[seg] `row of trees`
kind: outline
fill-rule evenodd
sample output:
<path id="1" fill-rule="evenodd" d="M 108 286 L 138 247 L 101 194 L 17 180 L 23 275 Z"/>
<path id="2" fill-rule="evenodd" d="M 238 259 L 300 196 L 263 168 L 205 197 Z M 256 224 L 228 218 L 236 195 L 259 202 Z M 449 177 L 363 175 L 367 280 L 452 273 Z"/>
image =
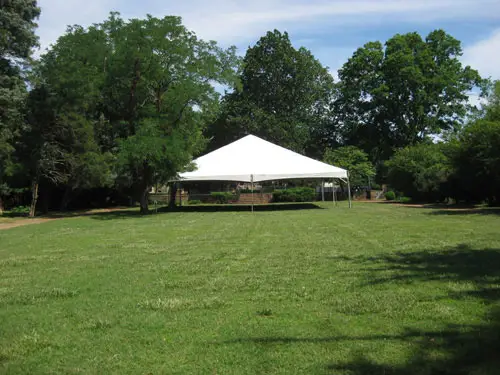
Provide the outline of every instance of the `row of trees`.
<path id="1" fill-rule="evenodd" d="M 440 29 L 423 38 L 415 33 L 396 35 L 385 43 L 371 42 L 356 51 L 339 72 L 339 82 L 334 82 L 328 70 L 305 48 L 294 49 L 286 32 L 270 31 L 247 51 L 243 59 L 239 58 L 234 47 L 225 49 L 212 42 L 203 41 L 183 26 L 179 17 L 134 19 L 125 21 L 115 12 L 104 22 L 87 27 L 73 26 L 37 61 L 30 60 L 30 53 L 37 43 L 35 21 L 40 13 L 35 1 L 7 0 L 1 6 L 2 36 L 0 40 L 0 211 L 6 198 L 27 189 L 31 194 L 31 215 L 38 206 L 47 209 L 57 192 L 59 208 L 64 209 L 84 191 L 103 187 L 123 191 L 140 202 L 142 213 L 148 210 L 148 193 L 153 185 L 165 182 L 190 166 L 193 157 L 219 147 L 250 133 L 299 152 L 352 169 L 355 184 L 362 184 L 368 178 L 400 180 L 392 165 L 415 145 L 435 149 L 432 140 L 437 134 L 455 144 L 462 144 L 466 133 L 462 130 L 474 111 L 467 103 L 467 92 L 476 87 L 486 92 L 488 84 L 476 71 L 460 64 L 461 43 Z M 214 89 L 215 84 L 227 88 L 223 96 Z M 486 115 L 475 114 L 477 122 Z"/>
<path id="2" fill-rule="evenodd" d="M 436 143 L 429 142 L 397 150 L 392 158 L 386 163 L 388 174 L 387 179 L 395 189 L 416 200 L 431 202 L 443 201 L 448 198 L 471 203 L 484 201 L 496 205 L 500 203 L 500 80 L 494 86 L 489 98 L 488 103 L 484 106 L 483 111 L 458 132 L 450 135 L 445 141 Z"/>

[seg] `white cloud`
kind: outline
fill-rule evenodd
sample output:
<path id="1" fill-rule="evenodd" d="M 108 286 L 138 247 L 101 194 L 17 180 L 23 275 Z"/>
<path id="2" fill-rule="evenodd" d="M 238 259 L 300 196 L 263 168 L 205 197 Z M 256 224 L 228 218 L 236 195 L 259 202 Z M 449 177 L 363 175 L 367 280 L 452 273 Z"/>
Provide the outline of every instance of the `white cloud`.
<path id="1" fill-rule="evenodd" d="M 99 22 L 105 19 L 110 11 L 117 7 L 119 0 L 87 0 L 83 1 L 79 0 L 40 0 L 38 2 L 42 12 L 39 21 L 39 27 L 37 33 L 40 38 L 41 49 L 37 53 L 42 53 L 65 32 L 67 26 L 76 24 L 84 26 Z"/>
<path id="2" fill-rule="evenodd" d="M 186 0 L 179 2 L 171 0 L 144 0 L 140 1 L 100 0 L 39 0 L 42 11 L 39 31 L 42 47 L 46 47 L 57 39 L 64 31 L 67 24 L 81 24 L 85 26 L 101 21 L 106 18 L 109 11 L 114 10 L 120 11 L 124 17 L 143 17 L 147 13 L 159 16 L 170 14 L 182 16 L 186 25 L 205 39 L 213 39 L 227 45 L 233 43 L 241 46 L 251 42 L 268 30 L 274 28 L 286 29 L 295 33 L 314 30 L 340 30 L 347 24 L 364 26 L 374 24 L 389 24 L 395 22 L 427 23 L 433 20 L 490 19 L 500 19 L 500 3 L 496 0 L 327 0 L 212 0 Z"/>
<path id="3" fill-rule="evenodd" d="M 469 46 L 464 49 L 464 54 L 462 59 L 465 64 L 469 65 L 473 68 L 478 70 L 483 77 L 490 77 L 494 79 L 500 79 L 500 28 L 498 28 L 487 38 L 479 41 Z"/>
<path id="4" fill-rule="evenodd" d="M 408 21 L 420 23 L 438 19 L 472 19 L 476 17 L 491 17 L 500 18 L 493 10 L 500 10 L 498 2 L 491 0 L 479 0 L 472 2 L 468 0 L 421 0 L 417 1 L 409 0 L 344 0 L 330 1 L 322 0 L 300 1 L 273 0 L 267 1 L 260 0 L 246 3 L 226 0 L 220 0 L 213 3 L 194 1 L 196 11 L 185 12 L 185 8 L 178 8 L 184 17 L 186 25 L 194 30 L 204 38 L 213 39 L 227 43 L 234 43 L 239 42 L 257 37 L 270 28 L 291 28 L 295 30 L 300 30 L 323 27 L 333 28 L 341 27 L 347 23 L 366 25 L 383 22 Z M 158 7 L 158 10 L 169 11 L 169 6 Z"/>

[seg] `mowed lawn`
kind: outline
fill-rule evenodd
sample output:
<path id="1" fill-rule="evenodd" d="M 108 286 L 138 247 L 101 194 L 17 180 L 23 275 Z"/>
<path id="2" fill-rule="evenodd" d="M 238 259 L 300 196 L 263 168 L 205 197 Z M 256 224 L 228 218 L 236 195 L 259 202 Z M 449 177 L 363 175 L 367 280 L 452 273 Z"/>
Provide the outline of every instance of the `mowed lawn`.
<path id="1" fill-rule="evenodd" d="M 246 212 L 168 212 L 142 217 L 129 211 L 66 219 L 0 231 L 0 373 L 26 374 L 63 373 L 120 374 L 500 374 L 500 215 L 495 211 L 466 212 L 402 207 L 387 204 L 357 203 L 351 211 L 343 204 L 334 209 L 329 202 L 316 209 Z"/>

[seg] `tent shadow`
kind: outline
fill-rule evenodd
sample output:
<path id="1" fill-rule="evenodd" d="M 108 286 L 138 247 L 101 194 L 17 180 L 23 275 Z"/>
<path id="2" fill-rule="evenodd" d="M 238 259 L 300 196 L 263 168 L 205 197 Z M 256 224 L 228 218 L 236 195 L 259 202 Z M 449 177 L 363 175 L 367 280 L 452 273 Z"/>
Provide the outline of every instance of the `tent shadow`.
<path id="1" fill-rule="evenodd" d="M 251 212 L 251 205 L 190 205 L 172 208 L 163 208 L 157 211 L 159 212 Z M 302 210 L 325 209 L 313 203 L 291 203 L 289 204 L 276 204 L 254 205 L 254 211 L 258 212 L 279 211 L 295 211 Z"/>

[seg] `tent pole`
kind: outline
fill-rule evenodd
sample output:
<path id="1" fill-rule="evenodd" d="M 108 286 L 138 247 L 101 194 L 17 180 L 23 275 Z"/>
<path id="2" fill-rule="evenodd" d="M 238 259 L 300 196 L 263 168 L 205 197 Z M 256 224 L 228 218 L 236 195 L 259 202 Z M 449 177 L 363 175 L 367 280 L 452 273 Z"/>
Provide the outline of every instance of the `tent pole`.
<path id="1" fill-rule="evenodd" d="M 179 206 L 182 207 L 182 186 L 180 182 L 179 185 Z"/>
<path id="2" fill-rule="evenodd" d="M 335 197 L 335 179 L 332 179 L 332 201 L 335 207 L 337 205 Z"/>
<path id="3" fill-rule="evenodd" d="M 252 196 L 251 211 L 253 214 L 254 210 L 254 188 L 253 175 L 251 175 L 251 192 Z"/>
<path id="4" fill-rule="evenodd" d="M 348 192 L 349 204 L 349 208 L 352 208 L 352 201 L 351 196 L 350 183 L 349 176 L 347 173 L 347 180 Z"/>
<path id="5" fill-rule="evenodd" d="M 322 198 L 322 202 L 325 202 L 325 197 L 324 184 L 324 180 L 322 180 L 321 183 L 321 190 Z"/>

